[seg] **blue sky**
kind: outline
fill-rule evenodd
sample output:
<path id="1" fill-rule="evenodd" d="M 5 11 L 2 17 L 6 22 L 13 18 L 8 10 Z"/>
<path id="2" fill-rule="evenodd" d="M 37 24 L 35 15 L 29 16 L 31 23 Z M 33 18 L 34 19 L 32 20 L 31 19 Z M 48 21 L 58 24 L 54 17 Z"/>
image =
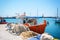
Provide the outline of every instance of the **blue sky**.
<path id="1" fill-rule="evenodd" d="M 29 16 L 37 16 L 37 9 L 38 11 L 38 16 L 42 16 L 43 13 L 45 17 L 46 16 L 56 16 L 57 12 L 57 7 L 59 11 L 59 12 L 58 12 L 60 16 L 60 1 L 60 0 L 0 0 L 0 16 L 5 16 L 3 17 L 8 16 L 16 16 L 16 13 L 23 14 L 25 11 L 26 13 L 26 15 Z"/>

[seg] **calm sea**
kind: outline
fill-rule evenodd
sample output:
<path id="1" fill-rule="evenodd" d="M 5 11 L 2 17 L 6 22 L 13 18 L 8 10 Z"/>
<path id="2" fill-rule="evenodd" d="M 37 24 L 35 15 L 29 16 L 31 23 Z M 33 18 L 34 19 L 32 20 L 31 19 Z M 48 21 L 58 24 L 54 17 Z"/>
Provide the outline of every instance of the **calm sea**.
<path id="1" fill-rule="evenodd" d="M 38 24 L 42 23 L 44 19 L 48 21 L 50 23 L 48 24 L 47 25 L 45 29 L 45 33 L 46 32 L 50 34 L 56 38 L 60 38 L 60 24 L 55 23 L 55 19 L 53 18 L 37 18 L 37 22 Z M 5 19 L 7 22 L 12 23 L 22 23 L 21 19 Z"/>

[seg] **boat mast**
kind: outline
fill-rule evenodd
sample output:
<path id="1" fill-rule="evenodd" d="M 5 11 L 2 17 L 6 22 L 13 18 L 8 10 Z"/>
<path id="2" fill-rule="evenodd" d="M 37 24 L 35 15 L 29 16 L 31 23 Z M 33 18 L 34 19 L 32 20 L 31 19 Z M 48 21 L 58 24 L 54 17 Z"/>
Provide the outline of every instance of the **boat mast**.
<path id="1" fill-rule="evenodd" d="M 44 14 L 42 14 L 43 19 L 44 18 Z"/>
<path id="2" fill-rule="evenodd" d="M 57 19 L 58 17 L 58 7 L 57 9 Z"/>
<path id="3" fill-rule="evenodd" d="M 31 16 L 31 11 L 30 13 L 30 18 Z"/>
<path id="4" fill-rule="evenodd" d="M 38 7 L 37 9 L 37 18 L 38 16 Z"/>

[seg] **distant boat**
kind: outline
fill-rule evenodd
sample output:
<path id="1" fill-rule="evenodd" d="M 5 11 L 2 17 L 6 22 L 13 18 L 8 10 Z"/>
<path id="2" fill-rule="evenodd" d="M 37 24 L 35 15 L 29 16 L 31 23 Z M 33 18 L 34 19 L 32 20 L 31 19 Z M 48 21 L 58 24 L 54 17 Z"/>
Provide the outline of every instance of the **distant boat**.
<path id="1" fill-rule="evenodd" d="M 60 18 L 58 18 L 54 21 L 57 23 L 60 23 Z"/>
<path id="2" fill-rule="evenodd" d="M 0 24 L 7 24 L 6 20 L 4 18 L 0 17 Z"/>
<path id="3" fill-rule="evenodd" d="M 60 23 L 60 18 L 58 16 L 58 7 L 57 9 L 57 16 L 55 22 L 56 23 Z"/>
<path id="4" fill-rule="evenodd" d="M 16 18 L 22 19 L 27 16 L 26 15 L 26 14 L 25 11 L 22 15 L 18 14 L 17 14 Z"/>

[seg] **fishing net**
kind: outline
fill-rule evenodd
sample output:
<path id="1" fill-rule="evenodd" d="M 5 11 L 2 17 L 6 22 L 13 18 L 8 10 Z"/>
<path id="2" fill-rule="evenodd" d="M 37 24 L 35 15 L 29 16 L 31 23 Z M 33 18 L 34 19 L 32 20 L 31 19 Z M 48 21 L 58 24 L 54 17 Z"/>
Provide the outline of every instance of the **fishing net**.
<path id="1" fill-rule="evenodd" d="M 23 32 L 19 35 L 23 37 L 22 38 L 26 39 L 32 37 L 36 36 L 38 34 L 31 31 L 25 31 L 27 32 Z"/>

